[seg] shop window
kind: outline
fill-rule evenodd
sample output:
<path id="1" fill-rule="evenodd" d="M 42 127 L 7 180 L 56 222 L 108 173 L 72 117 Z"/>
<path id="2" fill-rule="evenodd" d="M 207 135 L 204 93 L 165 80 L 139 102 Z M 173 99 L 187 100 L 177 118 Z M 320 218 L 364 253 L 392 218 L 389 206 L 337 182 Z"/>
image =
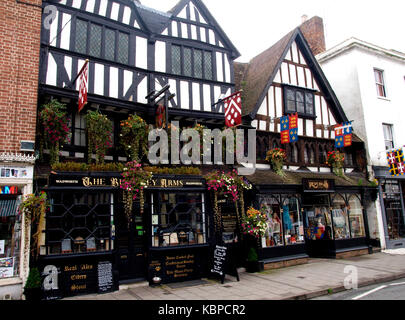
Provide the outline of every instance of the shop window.
<path id="1" fill-rule="evenodd" d="M 0 199 L 0 279 L 3 278 L 15 277 L 19 275 L 19 258 L 20 252 L 21 230 L 21 218 L 18 214 L 17 210 L 21 199 L 18 197 L 1 196 Z"/>
<path id="2" fill-rule="evenodd" d="M 80 253 L 99 251 L 108 251 L 113 250 L 113 243 L 111 239 L 111 227 L 113 219 L 112 210 L 113 203 L 112 194 L 103 192 L 95 193 L 71 192 L 65 192 L 61 193 L 50 193 L 50 200 L 51 206 L 46 218 L 46 242 L 48 254 L 57 254 Z"/>
<path id="3" fill-rule="evenodd" d="M 349 202 L 349 213 L 350 227 L 352 239 L 353 238 L 365 237 L 365 232 L 363 216 L 363 211 L 362 206 L 360 200 L 354 195 L 350 197 Z"/>
<path id="4" fill-rule="evenodd" d="M 304 243 L 304 228 L 302 215 L 300 206 L 299 202 L 296 197 L 286 199 L 283 203 L 282 214 L 282 218 L 285 244 L 287 245 L 300 243 Z"/>
<path id="5" fill-rule="evenodd" d="M 313 195 L 307 199 L 304 199 L 304 203 L 312 206 L 306 208 L 306 235 L 307 239 L 312 240 L 333 240 L 331 213 L 329 209 L 330 205 L 329 195 Z"/>
<path id="6" fill-rule="evenodd" d="M 266 234 L 262 239 L 262 247 L 264 248 L 275 247 L 284 245 L 283 236 L 282 219 L 280 203 L 275 197 L 271 196 L 260 196 L 259 201 L 261 210 L 263 210 L 267 215 L 268 222 L 268 226 Z"/>
<path id="7" fill-rule="evenodd" d="M 203 244 L 207 243 L 204 195 L 200 193 L 166 193 L 162 192 L 152 196 L 153 209 L 152 216 L 152 247 L 182 246 Z"/>
<path id="8" fill-rule="evenodd" d="M 348 212 L 346 203 L 344 199 L 341 195 L 335 195 L 337 196 L 333 199 L 332 214 L 334 229 L 334 236 L 336 240 L 342 239 L 346 239 L 350 238 L 350 233 L 348 216 Z"/>

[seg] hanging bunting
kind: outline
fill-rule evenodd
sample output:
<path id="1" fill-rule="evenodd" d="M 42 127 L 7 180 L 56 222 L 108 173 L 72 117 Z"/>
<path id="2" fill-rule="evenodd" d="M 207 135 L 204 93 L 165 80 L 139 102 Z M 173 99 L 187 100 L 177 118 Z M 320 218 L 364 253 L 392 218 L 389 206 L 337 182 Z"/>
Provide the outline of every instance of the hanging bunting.
<path id="1" fill-rule="evenodd" d="M 400 149 L 396 149 L 392 151 L 387 152 L 387 158 L 390 169 L 389 171 L 392 177 L 393 176 L 397 176 L 404 175 L 405 173 L 405 169 L 404 156 L 402 148 Z"/>
<path id="2" fill-rule="evenodd" d="M 353 131 L 351 122 L 346 122 L 341 125 L 337 125 L 335 128 L 335 147 L 338 148 L 348 147 L 352 145 L 352 131 Z"/>
<path id="3" fill-rule="evenodd" d="M 296 113 L 291 115 L 281 117 L 280 121 L 281 127 L 281 143 L 283 144 L 292 143 L 298 141 L 298 114 Z"/>

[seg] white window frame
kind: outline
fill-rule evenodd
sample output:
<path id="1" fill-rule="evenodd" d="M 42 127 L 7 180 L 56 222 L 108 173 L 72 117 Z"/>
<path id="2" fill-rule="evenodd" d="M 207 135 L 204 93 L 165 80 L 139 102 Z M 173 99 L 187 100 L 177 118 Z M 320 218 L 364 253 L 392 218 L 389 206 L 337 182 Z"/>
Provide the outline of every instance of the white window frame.
<path id="1" fill-rule="evenodd" d="M 376 68 L 374 68 L 374 79 L 376 87 L 377 92 L 377 96 L 380 98 L 387 98 L 387 91 L 386 87 L 385 74 L 384 70 Z M 377 81 L 376 73 L 378 72 L 381 73 L 382 83 Z M 382 86 L 384 94 L 385 95 L 380 95 L 380 93 L 378 87 L 381 86 Z"/>

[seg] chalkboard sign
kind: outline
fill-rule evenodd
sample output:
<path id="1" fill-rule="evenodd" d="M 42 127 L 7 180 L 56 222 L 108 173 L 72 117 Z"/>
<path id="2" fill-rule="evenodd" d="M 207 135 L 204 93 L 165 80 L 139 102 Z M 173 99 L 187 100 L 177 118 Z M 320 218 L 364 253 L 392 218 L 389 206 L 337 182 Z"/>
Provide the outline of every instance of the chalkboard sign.
<path id="1" fill-rule="evenodd" d="M 112 263 L 110 262 L 99 262 L 98 265 L 98 289 L 99 293 L 111 292 L 113 289 L 113 282 Z"/>
<path id="2" fill-rule="evenodd" d="M 220 276 L 222 285 L 224 283 L 225 275 L 228 274 L 236 277 L 239 282 L 239 276 L 236 267 L 233 263 L 233 259 L 231 259 L 232 250 L 225 246 L 216 245 L 213 256 L 213 266 L 211 270 L 211 273 L 215 274 Z"/>

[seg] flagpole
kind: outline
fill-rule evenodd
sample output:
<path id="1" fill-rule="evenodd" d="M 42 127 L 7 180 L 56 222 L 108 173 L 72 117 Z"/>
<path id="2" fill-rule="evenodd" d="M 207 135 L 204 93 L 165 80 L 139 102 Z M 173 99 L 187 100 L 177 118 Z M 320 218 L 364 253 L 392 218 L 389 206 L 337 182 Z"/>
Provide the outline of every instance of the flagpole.
<path id="1" fill-rule="evenodd" d="M 217 103 L 213 104 L 212 107 L 213 107 L 221 103 L 227 99 L 228 99 L 238 94 L 243 92 L 243 90 L 239 90 L 241 91 L 238 91 L 223 99 L 219 99 Z"/>
<path id="2" fill-rule="evenodd" d="M 79 72 L 75 78 L 72 82 L 71 84 L 71 88 L 73 88 L 74 85 L 77 80 L 85 68 L 89 61 L 89 59 L 86 59 L 84 64 Z"/>

